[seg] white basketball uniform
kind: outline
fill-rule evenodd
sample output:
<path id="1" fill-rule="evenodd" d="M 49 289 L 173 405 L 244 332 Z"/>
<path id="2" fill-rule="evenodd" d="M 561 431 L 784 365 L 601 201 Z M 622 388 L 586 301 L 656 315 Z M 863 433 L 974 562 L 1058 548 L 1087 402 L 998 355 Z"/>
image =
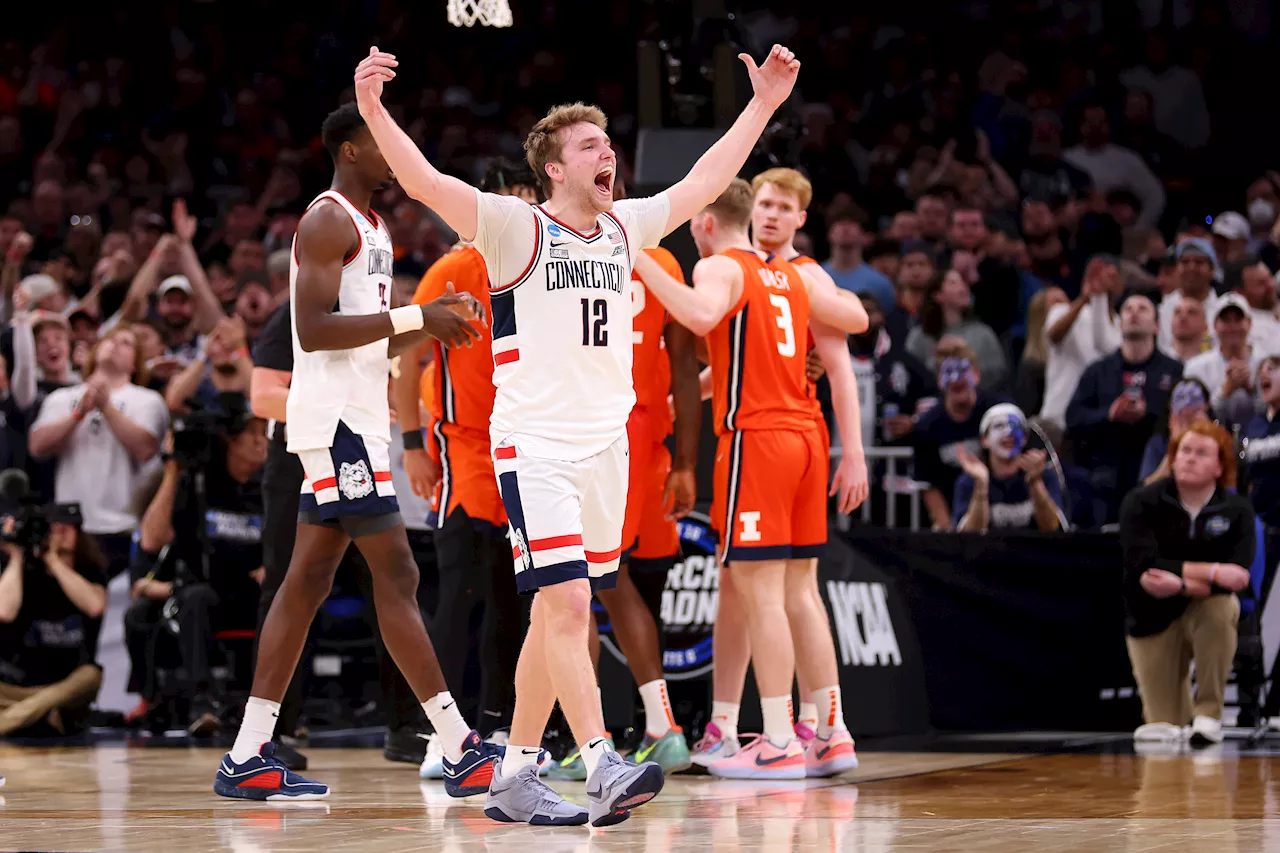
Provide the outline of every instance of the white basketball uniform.
<path id="1" fill-rule="evenodd" d="M 524 592 L 575 578 L 589 578 L 594 589 L 613 587 L 619 560 L 628 481 L 627 422 L 635 401 L 632 379 L 632 264 L 639 250 L 659 245 L 670 213 L 667 195 L 617 202 L 611 213 L 598 215 L 594 230 L 584 235 L 520 199 L 477 192 L 478 222 L 475 243 L 489 270 L 496 394 L 490 429 L 497 478 L 509 521 L 518 589 Z"/>
<path id="2" fill-rule="evenodd" d="M 334 523 L 340 516 L 385 514 L 398 511 L 389 463 L 390 415 L 387 393 L 389 371 L 388 344 L 386 338 L 354 349 L 305 352 L 299 342 L 296 320 L 298 259 L 295 235 L 290 270 L 291 319 L 294 365 L 287 405 L 287 439 L 289 451 L 298 454 L 305 471 L 299 518 L 308 522 Z M 383 221 L 372 211 L 367 216 L 336 190 L 320 193 L 307 210 L 324 201 L 336 202 L 351 218 L 361 241 L 355 253 L 344 259 L 335 314 L 364 315 L 389 311 L 391 298 L 393 251 L 390 235 Z"/>

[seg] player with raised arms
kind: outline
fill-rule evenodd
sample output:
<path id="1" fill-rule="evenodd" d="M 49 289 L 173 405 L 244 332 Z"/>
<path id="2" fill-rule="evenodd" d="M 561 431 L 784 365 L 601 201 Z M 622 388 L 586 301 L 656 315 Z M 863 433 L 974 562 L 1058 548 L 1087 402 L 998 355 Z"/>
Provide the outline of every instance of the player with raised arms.
<path id="1" fill-rule="evenodd" d="M 579 104 L 556 107 L 534 126 L 524 144 L 529 162 L 548 199 L 545 207 L 480 192 L 433 167 L 380 103 L 383 85 L 396 76 L 397 59 L 374 48 L 356 69 L 355 88 L 360 111 L 407 194 L 429 206 L 483 255 L 490 277 L 496 396 L 490 427 L 497 477 L 509 520 L 518 588 L 534 595 L 530 626 L 516 671 L 517 702 L 509 744 L 490 785 L 486 814 L 497 820 L 543 824 L 617 824 L 660 791 L 664 776 L 656 763 L 628 764 L 609 748 L 588 646 L 592 589 L 612 586 L 619 561 L 628 482 L 627 422 L 636 400 L 632 382 L 631 272 L 637 256 L 717 199 L 742 167 L 775 110 L 791 93 L 800 65 L 790 51 L 775 45 L 761 67 L 742 54 L 755 94 L 735 123 L 695 164 L 685 178 L 658 196 L 613 202 L 615 162 L 600 109 Z M 566 802 L 537 778 L 538 747 L 547 719 L 558 698 L 586 764 L 589 811 Z"/>
<path id="2" fill-rule="evenodd" d="M 329 787 L 292 773 L 275 756 L 272 738 L 281 703 L 317 610 L 329 594 L 335 572 L 352 540 L 366 558 L 372 577 L 381 637 L 444 743 L 446 788 L 455 797 L 484 792 L 501 749 L 485 742 L 465 724 L 445 684 L 416 600 L 419 576 L 395 497 L 390 468 L 389 358 L 432 337 L 448 345 L 470 344 L 480 332 L 469 320 L 485 321 L 484 309 L 471 295 L 449 293 L 427 304 L 396 307 L 392 284 L 393 248 L 387 226 L 371 208 L 373 194 L 393 180 L 393 174 L 355 106 L 348 104 L 332 112 L 322 124 L 322 139 L 336 166 L 332 186 L 313 201 L 299 222 L 291 259 L 290 287 L 294 365 L 287 405 L 288 449 L 299 456 L 304 472 L 296 541 L 288 571 L 262 627 L 253 684 L 238 737 L 216 773 L 214 791 L 225 797 L 260 800 L 319 799 L 329 795 Z"/>
<path id="3" fill-rule="evenodd" d="M 745 614 L 764 721 L 764 734 L 751 745 L 710 765 L 712 774 L 737 778 L 804 779 L 807 771 L 806 751 L 796 737 L 791 711 L 791 691 L 798 658 L 803 658 L 812 683 L 826 683 L 827 673 L 812 669 L 813 661 L 835 660 L 832 642 L 825 618 L 812 613 L 811 572 L 827 541 L 828 449 L 814 420 L 811 386 L 807 379 L 804 341 L 811 316 L 841 332 L 864 331 L 868 319 L 860 304 L 815 283 L 777 254 L 753 248 L 748 235 L 753 209 L 753 190 L 745 181 L 735 180 L 723 194 L 690 222 L 702 260 L 695 266 L 690 289 L 644 258 L 635 265 L 650 293 L 662 301 L 674 319 L 696 334 L 707 336 L 713 374 L 715 430 L 719 436 L 711 516 L 720 538 L 721 563 Z M 842 753 L 854 749 L 846 734 L 819 745 L 824 761 L 838 745 Z"/>

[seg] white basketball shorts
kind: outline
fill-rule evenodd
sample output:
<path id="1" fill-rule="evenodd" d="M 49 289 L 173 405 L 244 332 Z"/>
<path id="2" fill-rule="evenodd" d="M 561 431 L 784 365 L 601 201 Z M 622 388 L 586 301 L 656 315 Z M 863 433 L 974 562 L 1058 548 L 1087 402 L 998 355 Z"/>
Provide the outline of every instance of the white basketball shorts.
<path id="1" fill-rule="evenodd" d="M 517 587 L 521 593 L 532 594 L 539 588 L 581 578 L 589 579 L 593 590 L 614 588 L 621 550 L 621 536 L 626 506 L 629 466 L 627 439 L 625 435 L 602 452 L 581 461 L 571 462 L 527 456 L 520 452 L 518 442 L 506 441 L 494 448 L 495 473 L 508 518 Z"/>

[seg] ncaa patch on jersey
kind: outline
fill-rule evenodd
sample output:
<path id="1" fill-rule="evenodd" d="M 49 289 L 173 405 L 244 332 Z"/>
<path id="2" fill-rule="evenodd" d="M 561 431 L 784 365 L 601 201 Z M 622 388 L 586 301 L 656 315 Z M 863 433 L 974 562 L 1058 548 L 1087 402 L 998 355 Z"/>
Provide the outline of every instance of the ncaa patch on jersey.
<path id="1" fill-rule="evenodd" d="M 558 237 L 562 234 L 561 230 L 556 224 L 552 223 L 547 225 L 547 233 L 553 237 Z"/>
<path id="2" fill-rule="evenodd" d="M 344 462 L 340 465 L 338 476 L 338 486 L 342 495 L 350 500 L 354 500 L 365 497 L 373 492 L 375 487 L 373 478 L 364 460 L 358 460 L 354 463 Z"/>

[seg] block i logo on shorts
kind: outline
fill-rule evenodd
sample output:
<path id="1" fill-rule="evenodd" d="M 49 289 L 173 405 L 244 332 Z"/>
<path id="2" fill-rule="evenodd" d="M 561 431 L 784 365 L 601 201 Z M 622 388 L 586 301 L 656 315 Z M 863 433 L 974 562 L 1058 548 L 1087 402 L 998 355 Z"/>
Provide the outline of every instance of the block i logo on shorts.
<path id="1" fill-rule="evenodd" d="M 350 501 L 362 498 L 372 493 L 375 487 L 373 478 L 364 460 L 358 460 L 354 463 L 344 462 L 340 465 L 338 477 L 338 484 L 341 494 Z"/>

